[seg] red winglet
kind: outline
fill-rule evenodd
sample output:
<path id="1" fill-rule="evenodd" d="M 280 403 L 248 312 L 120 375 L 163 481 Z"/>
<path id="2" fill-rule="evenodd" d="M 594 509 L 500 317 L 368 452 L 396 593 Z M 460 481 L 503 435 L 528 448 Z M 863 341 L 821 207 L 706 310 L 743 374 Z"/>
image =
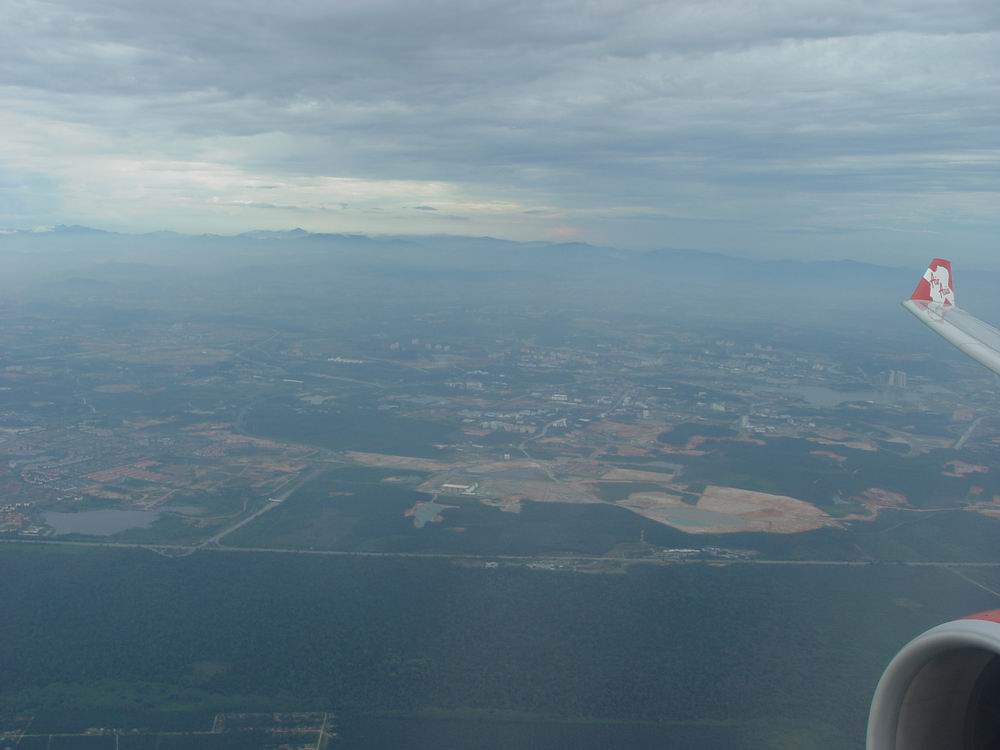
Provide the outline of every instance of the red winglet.
<path id="1" fill-rule="evenodd" d="M 935 258 L 931 262 L 913 293 L 910 299 L 931 302 L 937 302 L 947 306 L 955 305 L 955 298 L 954 283 L 951 262 L 945 259 Z"/>

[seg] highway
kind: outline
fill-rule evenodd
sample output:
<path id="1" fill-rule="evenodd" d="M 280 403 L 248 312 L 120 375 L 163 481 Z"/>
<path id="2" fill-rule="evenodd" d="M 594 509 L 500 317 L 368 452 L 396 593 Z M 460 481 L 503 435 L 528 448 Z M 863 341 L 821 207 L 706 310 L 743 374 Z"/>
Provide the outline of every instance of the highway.
<path id="1" fill-rule="evenodd" d="M 969 427 L 956 442 L 953 447 L 953 450 L 960 450 L 970 438 L 979 425 L 985 418 L 985 416 L 981 416 L 976 418 Z"/>
<path id="2" fill-rule="evenodd" d="M 722 566 L 743 565 L 842 567 L 892 566 L 977 569 L 1000 568 L 1000 561 L 883 561 L 806 559 L 802 560 L 709 558 L 705 559 L 677 559 L 610 557 L 595 555 L 500 555 L 453 553 L 348 551 L 299 548 L 225 546 L 220 544 L 179 545 L 69 540 L 2 538 L 0 544 L 69 546 L 114 549 L 142 549 L 174 557 L 197 553 L 304 555 L 338 557 L 427 559 L 496 562 L 563 564 L 605 562 L 658 566 L 697 565 Z"/>
<path id="3" fill-rule="evenodd" d="M 309 481 L 315 478 L 327 468 L 327 466 L 316 466 L 299 476 L 294 477 L 279 488 L 263 506 L 252 514 L 238 521 L 197 545 L 198 549 L 220 544 L 222 539 L 247 524 L 253 521 L 281 504 L 295 491 Z"/>

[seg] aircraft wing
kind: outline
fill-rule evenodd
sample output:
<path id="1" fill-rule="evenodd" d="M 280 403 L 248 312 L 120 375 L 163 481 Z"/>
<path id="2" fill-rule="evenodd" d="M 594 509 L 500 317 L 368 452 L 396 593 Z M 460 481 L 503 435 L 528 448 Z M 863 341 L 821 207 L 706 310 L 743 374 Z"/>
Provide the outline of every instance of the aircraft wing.
<path id="1" fill-rule="evenodd" d="M 936 258 L 931 262 L 910 299 L 903 302 L 903 306 L 930 328 L 955 346 L 961 351 L 996 373 L 1000 375 L 1000 330 L 970 314 L 955 304 L 954 280 L 950 261 Z"/>

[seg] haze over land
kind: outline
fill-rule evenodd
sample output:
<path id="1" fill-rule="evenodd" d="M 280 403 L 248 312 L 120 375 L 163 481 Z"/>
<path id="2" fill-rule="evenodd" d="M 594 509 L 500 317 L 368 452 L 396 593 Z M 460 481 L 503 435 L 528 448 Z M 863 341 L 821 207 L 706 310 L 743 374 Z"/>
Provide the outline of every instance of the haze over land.
<path id="1" fill-rule="evenodd" d="M 252 232 L 241 236 L 133 235 L 62 227 L 0 236 L 0 564 L 0 598 L 11 608 L 0 643 L 0 732 L 42 748 L 58 732 L 72 748 L 116 737 L 87 738 L 88 727 L 126 728 L 140 746 L 273 748 L 292 727 L 303 745 L 344 749 L 401 744 L 422 750 L 447 742 L 484 750 L 548 738 L 544 747 L 694 745 L 707 748 L 860 748 L 868 696 L 881 667 L 903 640 L 940 620 L 991 606 L 1000 529 L 999 391 L 989 374 L 911 322 L 900 306 L 920 271 L 850 262 L 757 261 L 687 250 L 638 253 L 580 243 L 516 243 L 488 238 Z M 993 313 L 991 273 L 960 275 L 959 296 L 980 313 Z M 743 614 L 739 630 L 704 626 L 735 608 Z"/>

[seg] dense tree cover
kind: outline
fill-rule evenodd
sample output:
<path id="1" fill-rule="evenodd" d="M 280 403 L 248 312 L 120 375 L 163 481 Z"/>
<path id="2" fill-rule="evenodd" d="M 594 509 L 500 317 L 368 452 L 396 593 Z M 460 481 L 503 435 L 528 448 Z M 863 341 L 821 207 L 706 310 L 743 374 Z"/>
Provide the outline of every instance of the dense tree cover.
<path id="1" fill-rule="evenodd" d="M 781 724 L 831 738 L 862 737 L 868 698 L 884 663 L 907 638 L 938 621 L 993 605 L 988 594 L 943 569 L 894 566 L 831 567 L 697 566 L 634 569 L 625 575 L 585 575 L 514 568 L 470 569 L 440 561 L 349 559 L 276 554 L 205 553 L 174 560 L 139 551 L 66 551 L 34 548 L 0 550 L 0 601 L 5 602 L 0 655 L 0 712 L 89 707 L 216 709 L 280 707 L 360 713 L 489 710 L 548 718 Z"/>
<path id="2" fill-rule="evenodd" d="M 325 409 L 303 410 L 297 402 L 268 401 L 257 406 L 246 415 L 245 428 L 251 433 L 273 439 L 309 444 L 331 449 L 384 452 L 423 457 L 440 457 L 444 452 L 434 445 L 448 441 L 452 434 L 452 426 L 426 420 L 396 416 L 379 410 L 371 403 L 340 403 Z"/>

